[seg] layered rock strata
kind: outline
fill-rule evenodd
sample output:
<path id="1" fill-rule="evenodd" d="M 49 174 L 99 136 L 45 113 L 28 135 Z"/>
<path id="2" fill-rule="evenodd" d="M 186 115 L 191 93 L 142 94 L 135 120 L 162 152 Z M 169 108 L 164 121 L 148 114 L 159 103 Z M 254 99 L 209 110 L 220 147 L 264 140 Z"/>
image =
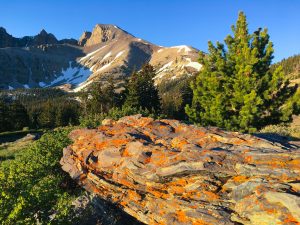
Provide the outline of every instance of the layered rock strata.
<path id="1" fill-rule="evenodd" d="M 96 129 L 81 129 L 73 131 L 70 136 L 74 143 L 64 149 L 61 161 L 63 170 L 67 171 L 79 184 L 89 191 L 112 203 L 116 204 L 129 214 L 145 224 L 163 224 L 168 225 L 179 224 L 202 225 L 257 224 L 261 225 L 282 224 L 293 225 L 300 224 L 300 150 L 293 146 L 286 146 L 248 135 L 232 132 L 226 132 L 216 128 L 204 128 L 185 124 L 175 120 L 155 120 L 137 115 L 123 118 L 117 121 L 105 120 L 102 125 Z"/>

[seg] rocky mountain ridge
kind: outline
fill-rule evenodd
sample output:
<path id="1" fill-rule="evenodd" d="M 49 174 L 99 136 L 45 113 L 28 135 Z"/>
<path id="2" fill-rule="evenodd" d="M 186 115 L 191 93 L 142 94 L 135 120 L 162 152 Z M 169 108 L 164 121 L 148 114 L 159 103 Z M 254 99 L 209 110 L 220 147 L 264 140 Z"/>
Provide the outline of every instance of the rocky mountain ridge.
<path id="1" fill-rule="evenodd" d="M 40 33 L 34 36 L 25 36 L 21 38 L 17 38 L 7 33 L 6 29 L 2 27 L 0 27 L 0 48 L 15 47 L 25 47 L 41 45 L 62 44 L 64 44 L 69 43 L 67 44 L 77 45 L 77 40 L 73 39 L 67 39 L 57 40 L 55 36 L 51 33 L 47 33 L 43 28 L 40 32 Z"/>
<path id="2" fill-rule="evenodd" d="M 201 69 L 201 65 L 197 62 L 198 54 L 198 50 L 189 46 L 161 47 L 136 37 L 120 28 L 114 25 L 102 24 L 97 24 L 91 32 L 85 30 L 77 42 L 75 39 L 69 39 L 57 40 L 54 35 L 43 30 L 38 35 L 30 37 L 16 38 L 8 34 L 4 28 L 0 28 L 0 89 L 6 89 L 44 87 L 50 87 L 70 84 L 75 92 L 83 89 L 94 82 L 105 82 L 110 78 L 116 79 L 116 84 L 120 83 L 131 74 L 133 70 L 139 70 L 143 64 L 148 63 L 152 64 L 157 70 L 156 83 L 158 84 L 164 80 L 172 79 L 176 79 L 182 76 L 187 76 L 195 74 Z"/>

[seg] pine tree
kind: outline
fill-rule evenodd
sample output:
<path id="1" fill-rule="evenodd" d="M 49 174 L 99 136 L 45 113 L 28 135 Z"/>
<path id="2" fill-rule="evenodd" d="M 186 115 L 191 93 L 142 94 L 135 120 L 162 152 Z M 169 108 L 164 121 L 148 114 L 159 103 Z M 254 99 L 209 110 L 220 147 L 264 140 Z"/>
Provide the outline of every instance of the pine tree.
<path id="1" fill-rule="evenodd" d="M 127 84 L 126 91 L 126 97 L 124 105 L 130 107 L 134 108 L 138 108 L 140 105 L 140 97 L 139 84 L 140 86 L 139 79 L 139 75 L 138 73 L 134 71 L 131 75 L 129 80 Z"/>
<path id="2" fill-rule="evenodd" d="M 0 100 L 0 132 L 7 131 L 9 128 L 8 119 L 9 121 L 9 114 L 7 105 L 4 101 Z"/>
<path id="3" fill-rule="evenodd" d="M 48 128 L 53 128 L 55 127 L 55 123 L 57 111 L 55 107 L 54 106 L 55 104 L 49 100 L 44 103 L 40 114 L 38 117 L 38 121 L 39 127 Z"/>
<path id="4" fill-rule="evenodd" d="M 9 106 L 9 120 L 8 124 L 10 124 L 10 129 L 13 130 L 19 130 L 25 127 L 29 126 L 29 119 L 26 108 L 19 102 L 17 101 L 13 101 Z"/>
<path id="5" fill-rule="evenodd" d="M 295 88 L 289 87 L 289 82 L 285 78 L 280 66 L 275 71 L 271 71 L 270 67 L 273 56 L 273 45 L 270 41 L 267 29 L 263 30 L 260 28 L 252 34 L 249 34 L 248 27 L 244 13 L 240 11 L 236 25 L 232 26 L 233 36 L 229 35 L 225 40 L 226 47 L 218 41 L 215 47 L 210 41 L 208 44 L 208 54 L 200 53 L 199 61 L 203 66 L 203 68 L 195 81 L 191 85 L 193 92 L 193 100 L 191 105 L 187 105 L 186 112 L 191 121 L 204 125 L 212 125 L 234 130 L 251 131 L 271 123 L 275 123 L 290 120 L 293 109 L 285 104 L 295 91 Z"/>
<path id="6" fill-rule="evenodd" d="M 155 87 L 153 77 L 154 79 L 155 73 L 156 75 L 154 68 L 149 64 L 145 64 L 139 72 L 135 72 L 132 74 L 128 83 L 126 100 L 125 101 L 125 106 L 127 106 L 137 108 L 142 107 L 140 108 L 158 112 L 160 109 L 160 100 L 157 88 Z"/>

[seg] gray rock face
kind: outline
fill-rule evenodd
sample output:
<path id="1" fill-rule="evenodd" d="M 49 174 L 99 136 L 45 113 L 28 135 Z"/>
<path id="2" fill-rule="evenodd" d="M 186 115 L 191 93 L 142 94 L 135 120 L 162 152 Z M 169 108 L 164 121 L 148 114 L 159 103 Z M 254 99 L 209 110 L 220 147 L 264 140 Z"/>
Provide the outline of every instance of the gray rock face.
<path id="1" fill-rule="evenodd" d="M 16 38 L 15 38 L 11 35 L 10 35 L 6 32 L 5 28 L 1 27 L 0 28 L 0 48 L 15 46 L 16 46 Z"/>
<path id="2" fill-rule="evenodd" d="M 82 46 L 86 46 L 85 45 L 87 41 L 91 36 L 92 33 L 90 32 L 85 31 L 81 36 L 81 37 L 79 38 L 78 45 Z"/>
<path id="3" fill-rule="evenodd" d="M 24 48 L 0 48 L 0 89 L 18 88 L 22 88 L 43 87 L 50 83 L 61 75 L 62 72 L 67 70 L 70 66 L 70 61 L 75 62 L 76 58 L 81 56 L 84 54 L 81 49 L 70 45 L 41 45 Z"/>
<path id="4" fill-rule="evenodd" d="M 0 48 L 15 47 L 25 47 L 41 45 L 54 44 L 58 44 L 59 42 L 53 34 L 49 33 L 48 33 L 43 29 L 38 35 L 34 36 L 27 36 L 20 38 L 16 38 L 9 34 L 7 32 L 4 28 L 0 27 Z"/>
<path id="5" fill-rule="evenodd" d="M 116 26 L 107 24 L 97 24 L 94 28 L 90 36 L 87 40 L 85 46 L 89 47 L 94 45 L 112 41 L 116 39 L 119 39 L 132 38 L 133 36 L 121 29 Z"/>

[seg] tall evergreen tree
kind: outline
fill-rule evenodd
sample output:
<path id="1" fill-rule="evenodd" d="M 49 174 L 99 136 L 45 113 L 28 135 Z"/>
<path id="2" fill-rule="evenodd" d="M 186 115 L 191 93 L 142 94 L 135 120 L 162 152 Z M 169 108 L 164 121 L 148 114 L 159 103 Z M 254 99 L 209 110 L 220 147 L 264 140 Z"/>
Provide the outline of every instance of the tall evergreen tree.
<path id="1" fill-rule="evenodd" d="M 119 94 L 117 94 L 115 90 L 114 81 L 111 79 L 109 79 L 107 84 L 99 83 L 101 82 L 94 83 L 88 92 L 85 96 L 85 99 L 82 100 L 87 103 L 88 113 L 96 114 L 101 113 L 106 113 L 112 108 L 118 105 L 120 101 L 119 98 Z"/>
<path id="2" fill-rule="evenodd" d="M 139 75 L 135 70 L 131 75 L 126 87 L 126 96 L 124 105 L 127 106 L 135 108 L 138 108 L 140 105 L 140 95 L 139 86 L 140 84 L 139 79 Z"/>
<path id="3" fill-rule="evenodd" d="M 13 130 L 19 130 L 25 127 L 29 126 L 29 119 L 26 108 L 18 101 L 13 101 L 9 106 L 9 119 L 8 123 L 10 124 L 10 129 Z"/>
<path id="4" fill-rule="evenodd" d="M 153 79 L 156 73 L 153 67 L 149 64 L 145 64 L 139 72 L 135 72 L 132 74 L 128 83 L 128 87 L 127 94 L 125 102 L 125 106 L 127 106 L 137 108 L 141 107 L 143 109 L 147 109 L 151 111 L 159 111 L 161 106 L 160 104 L 160 100 L 157 88 L 155 87 Z"/>
<path id="5" fill-rule="evenodd" d="M 57 111 L 53 103 L 49 100 L 47 100 L 43 105 L 43 107 L 39 116 L 38 115 L 38 119 L 39 127 L 49 128 L 53 128 L 55 127 L 55 123 Z"/>
<path id="6" fill-rule="evenodd" d="M 8 119 L 9 121 L 9 114 L 7 105 L 4 101 L 0 99 L 0 132 L 7 131 L 9 128 Z"/>
<path id="7" fill-rule="evenodd" d="M 249 34 L 245 14 L 240 11 L 236 25 L 232 26 L 233 36 L 229 35 L 225 40 L 226 47 L 218 41 L 215 47 L 210 41 L 208 45 L 209 54 L 200 53 L 199 61 L 203 66 L 203 68 L 195 81 L 191 85 L 193 92 L 193 100 L 191 105 L 187 105 L 186 112 L 191 121 L 204 125 L 210 125 L 217 126 L 229 129 L 245 131 L 252 131 L 267 124 L 290 120 L 293 110 L 290 104 L 286 105 L 287 100 L 294 94 L 295 88 L 289 86 L 289 81 L 285 79 L 282 68 L 278 67 L 275 71 L 271 71 L 270 67 L 273 56 L 273 45 L 270 41 L 267 29 L 263 30 L 260 28 L 252 34 Z"/>

